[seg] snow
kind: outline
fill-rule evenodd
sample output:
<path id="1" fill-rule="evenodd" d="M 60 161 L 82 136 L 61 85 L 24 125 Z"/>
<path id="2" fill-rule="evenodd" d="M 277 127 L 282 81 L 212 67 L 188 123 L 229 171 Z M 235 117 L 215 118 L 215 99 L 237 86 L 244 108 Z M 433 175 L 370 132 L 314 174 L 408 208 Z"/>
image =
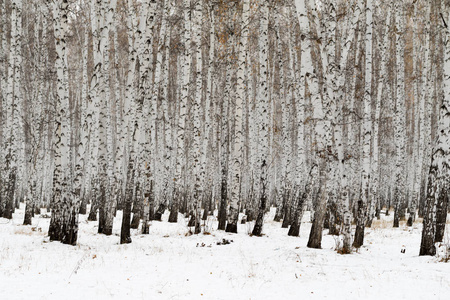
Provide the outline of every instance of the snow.
<path id="1" fill-rule="evenodd" d="M 86 216 L 81 216 L 78 246 L 70 246 L 48 241 L 47 234 L 49 219 L 38 215 L 33 220 L 33 226 L 22 226 L 23 206 L 14 216 L 13 220 L 0 219 L 0 290 L 3 299 L 219 299 L 448 299 L 450 292 L 450 264 L 441 262 L 435 257 L 418 257 L 421 225 L 419 221 L 412 227 L 392 228 L 391 216 L 374 222 L 374 227 L 366 232 L 365 246 L 352 255 L 341 255 L 335 252 L 336 239 L 324 232 L 323 249 L 307 249 L 306 244 L 311 225 L 307 213 L 303 221 L 299 238 L 287 237 L 287 229 L 280 228 L 280 224 L 272 221 L 274 210 L 266 218 L 264 237 L 250 237 L 251 224 L 240 224 L 238 235 L 215 230 L 218 223 L 210 218 L 205 226 L 211 234 L 189 235 L 185 220 L 181 218 L 178 224 L 167 223 L 167 213 L 161 222 L 152 222 L 149 235 L 144 236 L 133 230 L 133 244 L 118 245 L 121 218 L 119 212 L 114 224 L 114 234 L 109 237 L 96 234 L 97 222 L 86 222 Z M 230 244 L 218 245 L 224 239 L 230 240 Z"/>

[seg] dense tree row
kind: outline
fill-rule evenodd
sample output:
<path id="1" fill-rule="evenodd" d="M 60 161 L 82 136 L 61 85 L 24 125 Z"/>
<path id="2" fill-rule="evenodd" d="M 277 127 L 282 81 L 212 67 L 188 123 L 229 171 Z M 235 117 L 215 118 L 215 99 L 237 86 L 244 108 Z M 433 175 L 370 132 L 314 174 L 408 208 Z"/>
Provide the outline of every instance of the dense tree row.
<path id="1" fill-rule="evenodd" d="M 188 218 L 195 234 L 202 231 L 202 222 L 217 211 L 218 229 L 236 233 L 238 222 L 254 222 L 253 235 L 262 236 L 265 215 L 270 206 L 276 206 L 275 220 L 293 236 L 298 236 L 304 210 L 313 212 L 308 247 L 320 248 L 323 229 L 328 228 L 330 234 L 342 236 L 342 253 L 348 253 L 364 244 L 364 230 L 384 210 L 394 209 L 394 228 L 404 218 L 411 227 L 417 214 L 425 219 L 420 254 L 435 254 L 434 244 L 443 239 L 448 208 L 450 137 L 450 90 L 449 3 L 444 0 L 423 1 L 325 0 L 141 0 L 36 0 L 1 0 L 1 50 L 0 54 L 1 92 L 1 174 L 0 215 L 9 219 L 21 201 L 26 203 L 24 224 L 31 224 L 32 217 L 42 206 L 51 210 L 50 239 L 76 245 L 79 214 L 89 214 L 88 220 L 99 222 L 98 233 L 111 235 L 116 210 L 123 210 L 120 243 L 131 243 L 130 228 L 141 228 L 143 234 L 148 233 L 150 220 L 160 220 L 166 209 L 170 211 L 169 222 L 177 222 L 180 216 Z M 352 222 L 357 228 L 352 235 Z"/>

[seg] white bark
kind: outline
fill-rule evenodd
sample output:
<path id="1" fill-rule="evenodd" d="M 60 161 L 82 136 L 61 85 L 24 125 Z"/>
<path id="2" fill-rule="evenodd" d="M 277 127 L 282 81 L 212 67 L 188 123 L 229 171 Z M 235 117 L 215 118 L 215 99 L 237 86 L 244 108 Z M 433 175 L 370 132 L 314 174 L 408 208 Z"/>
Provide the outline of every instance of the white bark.
<path id="1" fill-rule="evenodd" d="M 66 35 L 68 31 L 68 1 L 53 2 L 53 16 L 56 53 L 56 57 L 55 66 L 57 74 L 57 92 L 56 107 L 57 109 L 55 142 L 55 180 L 53 206 L 53 211 L 49 231 L 50 239 L 62 241 L 63 243 L 76 244 L 78 218 L 73 201 L 72 192 L 72 182 L 70 158 L 71 151 L 70 148 L 70 120 L 67 60 Z"/>
<path id="2" fill-rule="evenodd" d="M 396 146 L 396 157 L 395 182 L 394 201 L 395 205 L 394 226 L 398 228 L 398 219 L 401 214 L 399 210 L 402 209 L 402 205 L 404 201 L 405 194 L 405 178 L 404 174 L 405 148 L 406 115 L 405 106 L 405 94 L 404 49 L 405 45 L 404 38 L 404 8 L 402 2 L 395 1 L 394 10 L 396 13 L 396 55 L 397 65 L 396 69 L 397 73 L 396 94 L 396 105 L 394 126 L 395 134 L 394 134 Z"/>
<path id="3" fill-rule="evenodd" d="M 354 247 L 360 247 L 363 245 L 364 237 L 364 231 L 366 216 L 366 208 L 369 204 L 370 196 L 369 181 L 371 168 L 371 150 L 372 122 L 371 118 L 372 74 L 372 33 L 373 21 L 372 17 L 373 11 L 373 5 L 372 0 L 367 0 L 366 4 L 365 25 L 365 82 L 363 106 L 364 108 L 362 130 L 362 153 L 361 192 L 361 201 L 358 201 L 358 205 L 357 226 L 355 236 Z"/>
<path id="4" fill-rule="evenodd" d="M 74 199 L 77 209 L 83 200 L 83 179 L 85 178 L 84 174 L 86 173 L 85 162 L 87 149 L 89 141 L 89 137 L 91 124 L 91 114 L 88 110 L 87 100 L 88 88 L 88 76 L 87 72 L 88 56 L 88 43 L 89 35 L 86 27 L 84 30 L 84 44 L 82 54 L 82 77 L 81 106 L 81 118 L 80 122 L 81 126 L 80 136 L 80 140 L 78 144 L 78 150 L 76 160 L 74 183 Z"/>
<path id="5" fill-rule="evenodd" d="M 261 13 L 259 37 L 259 55 L 260 69 L 258 93 L 258 101 L 257 106 L 259 117 L 258 121 L 260 134 L 259 137 L 259 143 L 260 149 L 259 153 L 260 173 L 260 182 L 261 194 L 260 194 L 258 214 L 252 234 L 260 237 L 262 231 L 264 216 L 269 194 L 268 168 L 271 163 L 269 155 L 269 115 L 268 72 L 268 46 L 269 8 L 267 4 L 262 4 Z"/>
<path id="6" fill-rule="evenodd" d="M 182 36 L 182 44 L 185 45 L 185 50 L 182 56 L 181 66 L 182 68 L 182 75 L 180 102 L 180 109 L 178 122 L 177 143 L 177 153 L 176 172 L 174 178 L 174 197 L 173 201 L 174 205 L 173 209 L 178 209 L 177 205 L 178 201 L 181 196 L 181 177 L 182 171 L 185 161 L 184 155 L 185 139 L 185 132 L 188 96 L 190 79 L 191 61 L 191 50 L 190 43 L 191 45 L 190 28 L 190 0 L 183 0 L 184 22 L 184 32 Z"/>
<path id="7" fill-rule="evenodd" d="M 6 111 L 5 118 L 5 126 L 3 129 L 3 158 L 4 166 L 2 182 L 2 201 L 0 210 L 5 218 L 12 218 L 14 195 L 16 180 L 15 180 L 17 169 L 17 146 L 18 142 L 17 131 L 14 127 L 15 121 L 18 117 L 18 100 L 20 85 L 17 86 L 20 75 L 20 69 L 21 51 L 20 47 L 21 43 L 21 34 L 20 30 L 21 24 L 21 9 L 22 1 L 17 0 L 11 2 L 11 34 L 8 65 L 8 75 L 6 85 L 5 101 L 3 107 Z"/>
<path id="8" fill-rule="evenodd" d="M 202 152 L 202 138 L 201 121 L 200 116 L 202 100 L 202 52 L 201 41 L 202 7 L 201 2 L 197 1 L 194 10 L 194 37 L 193 41 L 195 46 L 196 56 L 195 54 L 196 62 L 196 67 L 195 98 L 192 109 L 194 118 L 193 123 L 193 149 L 192 153 L 194 168 L 194 177 L 195 175 L 194 188 L 193 203 L 195 218 L 195 233 L 201 233 L 201 202 L 203 194 L 203 182 L 204 170 L 201 163 Z"/>
<path id="9" fill-rule="evenodd" d="M 436 242 L 437 225 L 443 225 L 445 229 L 445 217 L 443 221 L 444 224 L 438 224 L 442 220 L 437 219 L 437 205 L 439 201 L 448 201 L 448 188 L 450 183 L 449 176 L 449 165 L 448 163 L 450 155 L 450 48 L 448 44 L 450 40 L 450 30 L 448 27 L 450 20 L 449 8 L 446 3 L 442 3 L 443 5 L 442 21 L 444 26 L 444 41 L 447 46 L 444 48 L 443 85 L 443 98 L 440 107 L 437 140 L 433 148 L 431 164 L 429 171 L 426 207 L 423 224 L 422 238 L 420 250 L 420 255 L 436 255 L 435 241 Z"/>
<path id="10" fill-rule="evenodd" d="M 381 119 L 381 107 L 383 95 L 390 95 L 390 85 L 387 81 L 388 71 L 388 60 L 387 53 L 388 55 L 389 37 L 391 16 L 392 2 L 390 2 L 388 8 L 388 13 L 387 13 L 385 29 L 383 32 L 383 36 L 379 38 L 379 47 L 381 50 L 381 55 L 380 53 L 381 61 L 380 72 L 378 77 L 377 88 L 377 95 L 375 113 L 375 119 L 373 125 L 373 144 L 372 148 L 373 150 L 371 167 L 371 201 L 372 211 L 369 215 L 370 217 L 373 212 L 373 207 L 377 205 L 379 184 L 380 180 L 379 171 L 379 151 L 380 153 L 379 144 L 379 127 Z"/>
<path id="11" fill-rule="evenodd" d="M 235 121 L 234 136 L 234 141 L 232 153 L 232 166 L 231 189 L 230 209 L 226 231 L 236 233 L 239 214 L 240 186 L 241 182 L 241 166 L 243 158 L 243 107 L 245 99 L 245 68 L 247 49 L 247 39 L 248 29 L 247 25 L 249 16 L 249 0 L 244 0 L 243 5 L 242 19 L 241 22 L 243 29 L 239 38 L 238 57 L 237 86 L 235 108 L 235 113 L 234 117 Z"/>

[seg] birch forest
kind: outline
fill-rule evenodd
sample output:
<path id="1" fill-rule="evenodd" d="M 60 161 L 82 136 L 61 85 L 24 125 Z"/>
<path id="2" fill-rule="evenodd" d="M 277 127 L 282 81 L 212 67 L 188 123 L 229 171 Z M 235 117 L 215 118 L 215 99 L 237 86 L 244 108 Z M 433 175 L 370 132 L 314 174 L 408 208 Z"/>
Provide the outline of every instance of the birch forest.
<path id="1" fill-rule="evenodd" d="M 238 234 L 243 223 L 252 239 L 265 235 L 266 222 L 276 222 L 281 230 L 275 234 L 299 237 L 305 213 L 310 224 L 305 247 L 321 249 L 324 235 L 333 235 L 339 243 L 335 250 L 343 255 L 352 253 L 364 245 L 367 231 L 377 219 L 391 215 L 390 228 L 421 226 L 420 252 L 415 250 L 414 255 L 435 255 L 438 243 L 445 243 L 450 179 L 450 1 L 445 0 L 116 0 L 1 0 L 0 92 L 0 216 L 9 221 L 23 205 L 24 213 L 20 224 L 33 226 L 37 216 L 44 214 L 49 218 L 48 238 L 66 244 L 77 246 L 81 215 L 95 225 L 96 235 L 116 236 L 116 243 L 127 244 L 151 232 L 155 222 L 184 223 L 190 235 L 207 235 L 217 231 Z M 119 234 L 114 235 L 114 221 L 121 219 Z"/>

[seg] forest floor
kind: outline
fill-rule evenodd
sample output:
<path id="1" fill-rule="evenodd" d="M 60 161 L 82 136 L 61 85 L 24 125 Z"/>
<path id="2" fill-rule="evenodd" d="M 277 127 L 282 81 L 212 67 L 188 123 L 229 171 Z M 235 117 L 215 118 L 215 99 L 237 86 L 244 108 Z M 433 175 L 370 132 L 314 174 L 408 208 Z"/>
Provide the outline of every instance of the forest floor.
<path id="1" fill-rule="evenodd" d="M 212 220 L 206 222 L 205 228 L 208 234 L 189 235 L 185 220 L 181 218 L 177 224 L 167 223 L 167 213 L 161 222 L 152 222 L 149 235 L 142 235 L 136 230 L 132 231 L 133 243 L 126 245 L 118 245 L 121 220 L 119 212 L 114 224 L 114 235 L 106 236 L 97 234 L 97 222 L 86 222 L 86 216 L 80 216 L 80 232 L 77 246 L 69 246 L 56 242 L 49 242 L 47 235 L 49 219 L 37 215 L 32 226 L 22 226 L 24 210 L 22 206 L 14 215 L 14 220 L 0 219 L 0 293 L 2 299 L 218 299 L 429 299 L 450 299 L 450 263 L 441 262 L 439 257 L 418 257 L 422 224 L 418 222 L 410 229 L 403 222 L 400 228 L 392 228 L 392 216 L 385 216 L 366 231 L 365 246 L 351 255 L 340 255 L 335 250 L 338 239 L 324 232 L 322 249 L 307 249 L 306 244 L 311 225 L 307 213 L 301 227 L 301 237 L 287 237 L 287 229 L 282 229 L 281 224 L 272 221 L 274 211 L 267 215 L 263 237 L 250 237 L 251 224 L 238 225 L 239 234 L 230 234 L 216 230 L 217 224 Z M 225 238 L 230 244 L 222 244 Z"/>

